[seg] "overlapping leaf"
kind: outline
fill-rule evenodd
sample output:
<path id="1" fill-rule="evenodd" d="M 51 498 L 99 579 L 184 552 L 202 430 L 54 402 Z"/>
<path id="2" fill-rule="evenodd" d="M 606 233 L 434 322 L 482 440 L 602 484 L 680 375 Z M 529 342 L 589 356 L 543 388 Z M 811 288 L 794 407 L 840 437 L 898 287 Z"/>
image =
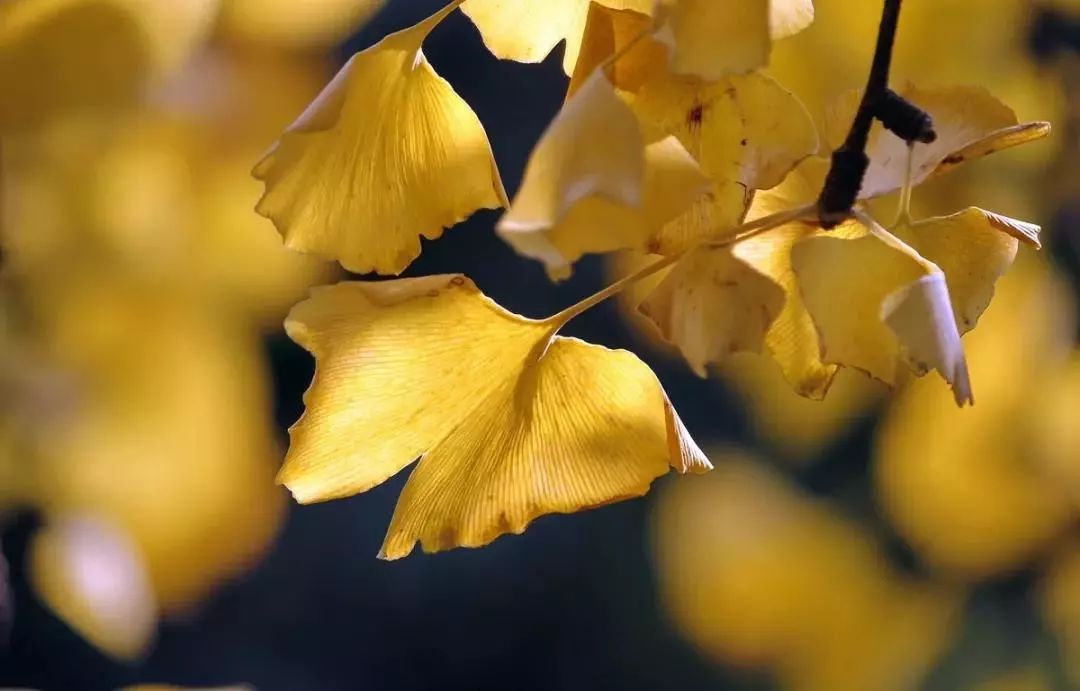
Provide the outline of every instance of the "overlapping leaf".
<path id="1" fill-rule="evenodd" d="M 1010 266 L 1020 241 L 1037 246 L 1038 227 L 977 209 L 971 209 L 952 216 L 929 219 L 894 229 L 901 240 L 886 233 L 871 236 L 855 224 L 846 224 L 827 233 L 811 222 L 793 222 L 721 250 L 699 248 L 691 251 L 643 306 L 684 353 L 695 370 L 703 369 L 701 342 L 734 344 L 730 322 L 709 319 L 687 307 L 717 284 L 743 287 L 727 296 L 747 301 L 736 309 L 774 316 L 765 327 L 764 344 L 797 392 L 813 397 L 824 396 L 839 364 L 859 368 L 888 383 L 896 382 L 897 363 L 904 360 L 919 373 L 936 367 L 954 387 L 958 403 L 971 400 L 959 335 L 973 326 L 992 295 L 994 281 Z M 1044 123 L 1017 124 L 1012 112 L 981 92 L 962 89 L 922 92 L 910 89 L 911 95 L 930 105 L 939 129 L 939 140 L 928 147 L 917 146 L 913 177 L 916 184 L 964 161 L 1043 136 L 1048 129 Z M 779 187 L 758 193 L 748 217 L 752 219 L 812 202 L 820 190 L 827 167 L 825 159 L 811 158 L 800 164 Z M 892 134 L 880 131 L 870 140 L 871 170 L 860 197 L 889 193 L 902 186 L 908 148 Z M 764 291 L 745 288 L 765 276 L 783 289 L 785 300 L 778 314 Z M 753 340 L 739 349 L 757 350 L 759 341 Z M 714 349 L 712 362 L 723 358 L 722 349 Z M 683 305 L 678 317 L 673 316 L 671 305 Z M 673 319 L 694 320 L 674 327 Z M 758 275 L 744 271 L 749 265 Z"/>
<path id="2" fill-rule="evenodd" d="M 558 43 L 565 40 L 566 44 L 563 62 L 564 68 L 569 75 L 576 64 L 586 19 L 592 0 L 466 0 L 461 9 L 476 24 L 489 50 L 499 58 L 531 63 L 542 61 Z M 595 0 L 596 4 L 615 9 L 630 9 L 644 13 L 651 12 L 654 0 Z"/>
<path id="3" fill-rule="evenodd" d="M 520 253 L 543 261 L 553 279 L 568 277 L 571 264 L 586 252 L 603 252 L 626 248 L 643 249 L 663 224 L 683 212 L 706 188 L 708 181 L 680 143 L 673 136 L 645 147 L 635 115 L 616 95 L 604 72 L 600 70 L 569 100 L 536 147 L 526 169 L 524 181 L 507 213 L 498 223 L 498 233 Z"/>
<path id="4" fill-rule="evenodd" d="M 647 141 L 654 142 L 669 136 L 677 137 L 712 181 L 712 187 L 689 209 L 654 235 L 649 250 L 669 255 L 684 250 L 706 235 L 712 235 L 741 222 L 752 190 L 773 188 L 797 162 L 817 151 L 817 135 L 809 115 L 795 97 L 760 71 L 713 81 L 673 73 L 666 65 L 664 44 L 654 38 L 645 38 L 652 19 L 639 13 L 595 7 L 590 14 L 581 55 L 569 91 L 574 93 L 591 73 L 614 52 L 621 56 L 607 67 L 613 85 L 638 117 Z"/>

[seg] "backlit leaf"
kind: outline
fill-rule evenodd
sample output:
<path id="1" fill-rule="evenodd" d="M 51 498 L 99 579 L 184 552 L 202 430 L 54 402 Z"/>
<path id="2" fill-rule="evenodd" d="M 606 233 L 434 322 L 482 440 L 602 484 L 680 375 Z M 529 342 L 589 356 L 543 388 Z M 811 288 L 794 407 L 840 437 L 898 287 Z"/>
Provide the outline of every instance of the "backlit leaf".
<path id="1" fill-rule="evenodd" d="M 467 0 L 461 8 L 480 30 L 485 44 L 496 57 L 534 64 L 542 61 L 560 41 L 566 41 L 563 65 L 567 74 L 571 74 L 577 61 L 579 48 L 591 0 Z M 630 9 L 645 13 L 651 12 L 654 0 L 596 0 L 597 4 L 616 9 Z"/>
<path id="2" fill-rule="evenodd" d="M 399 501 L 380 556 L 392 559 L 408 555 L 418 541 L 426 551 L 485 544 L 502 534 L 520 533 L 540 514 L 577 511 L 644 494 L 652 481 L 673 466 L 681 472 L 699 472 L 710 467 L 681 424 L 653 372 L 633 355 L 554 335 L 560 322 L 527 320 L 500 309 L 463 276 L 434 276 L 373 283 L 344 283 L 316 290 L 311 299 L 297 306 L 286 323 L 290 336 L 317 357 L 316 377 L 305 398 L 306 413 L 291 431 L 291 447 L 279 479 L 303 503 L 352 495 L 373 487 L 419 458 Z"/>
<path id="3" fill-rule="evenodd" d="M 929 114 L 933 119 L 937 139 L 932 144 L 920 144 L 914 148 L 912 183 L 918 185 L 934 175 L 946 172 L 961 164 L 998 151 L 1042 138 L 1049 133 L 1049 124 L 1043 122 L 1019 123 L 1014 112 L 984 89 L 975 87 L 931 88 L 924 89 L 908 84 L 900 93 Z M 870 158 L 870 164 L 859 197 L 865 199 L 890 193 L 901 188 L 905 180 L 907 161 L 907 144 L 875 122 L 866 151 Z M 846 134 L 858 104 L 859 94 L 850 93 L 832 107 L 826 122 L 826 137 L 831 148 L 837 148 Z"/>
<path id="4" fill-rule="evenodd" d="M 506 214 L 498 224 L 498 233 L 521 254 L 542 260 L 553 278 L 560 279 L 569 276 L 571 264 L 586 252 L 602 252 L 625 248 L 642 249 L 667 221 L 682 213 L 706 188 L 708 182 L 681 144 L 672 137 L 645 147 L 635 116 L 616 95 L 604 74 L 598 71 L 568 102 L 537 145 L 529 161 L 522 186 Z"/>
<path id="5" fill-rule="evenodd" d="M 336 257 L 350 271 L 399 274 L 420 252 L 420 236 L 434 239 L 478 209 L 506 206 L 505 194 L 484 129 L 472 110 L 432 68 L 422 53 L 421 43 L 449 11 L 449 7 L 409 29 L 389 35 L 374 46 L 353 56 L 301 117 L 295 121 L 255 169 L 254 174 L 267 185 L 257 210 L 275 223 L 290 248 Z"/>
<path id="6" fill-rule="evenodd" d="M 899 362 L 906 360 L 920 375 L 934 367 L 952 385 L 958 405 L 971 402 L 971 391 L 966 364 L 944 274 L 937 266 L 921 257 L 909 247 L 898 241 L 853 231 L 845 237 L 833 235 L 807 238 L 793 248 L 792 262 L 807 309 L 812 316 L 820 338 L 823 361 L 857 368 L 891 385 L 897 382 Z"/>

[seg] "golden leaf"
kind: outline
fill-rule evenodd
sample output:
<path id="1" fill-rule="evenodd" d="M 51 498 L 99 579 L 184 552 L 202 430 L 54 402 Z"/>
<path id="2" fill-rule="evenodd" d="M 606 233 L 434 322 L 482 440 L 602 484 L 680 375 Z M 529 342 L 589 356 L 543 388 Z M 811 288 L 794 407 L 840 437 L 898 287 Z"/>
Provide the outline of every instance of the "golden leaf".
<path id="1" fill-rule="evenodd" d="M 755 289 L 728 292 L 728 299 L 753 299 L 750 303 L 737 307 L 744 314 L 762 316 L 751 323 L 763 323 L 766 329 L 764 341 L 765 349 L 779 364 L 784 376 L 799 394 L 813 398 L 824 397 L 838 367 L 821 362 L 815 326 L 803 303 L 795 273 L 791 265 L 791 250 L 799 241 L 821 231 L 815 225 L 803 222 L 790 222 L 740 242 L 721 252 L 703 248 L 693 249 L 680 261 L 680 265 L 696 267 L 694 271 L 680 271 L 678 277 L 666 282 L 665 290 L 678 292 L 660 299 L 661 304 L 693 305 L 700 300 L 696 295 L 715 293 L 716 288 L 712 276 L 720 277 L 720 283 L 743 285 L 748 279 Z M 828 165 L 823 159 L 812 157 L 803 162 L 776 188 L 757 194 L 747 217 L 752 221 L 800 206 L 815 197 Z M 696 370 L 704 365 L 700 360 L 702 348 L 683 339 L 693 334 L 700 343 L 714 340 L 708 334 L 715 324 L 709 320 L 677 325 L 660 321 L 656 324 L 686 356 L 693 355 L 692 365 Z M 660 320 L 700 318 L 707 316 L 704 311 L 660 312 L 653 316 Z M 755 274 L 772 282 L 783 296 L 777 313 L 774 292 L 765 288 Z M 712 348 L 712 362 L 720 362 L 730 353 L 721 348 Z M 720 336 L 715 339 L 723 342 L 727 336 Z"/>
<path id="2" fill-rule="evenodd" d="M 497 228 L 499 235 L 523 255 L 543 260 L 552 279 L 563 279 L 570 275 L 570 265 L 585 253 L 611 251 L 624 248 L 643 249 L 663 224 L 683 212 L 706 188 L 709 182 L 680 143 L 673 136 L 645 147 L 635 116 L 616 94 L 600 70 L 566 104 L 537 145 L 529 161 L 522 186 Z"/>
<path id="3" fill-rule="evenodd" d="M 791 259 L 806 308 L 812 316 L 819 338 L 823 361 L 857 368 L 888 384 L 897 384 L 898 364 L 905 359 L 920 375 L 934 367 L 954 389 L 957 404 L 972 403 L 970 382 L 945 277 L 941 269 L 895 238 L 865 233 L 855 227 L 844 233 L 806 238 L 793 247 Z"/>
<path id="4" fill-rule="evenodd" d="M 572 512 L 644 494 L 652 481 L 673 466 L 681 472 L 699 472 L 710 467 L 679 421 L 655 375 L 635 356 L 555 335 L 560 319 L 527 320 L 500 309 L 463 276 L 434 276 L 373 283 L 353 282 L 315 290 L 312 298 L 296 307 L 285 325 L 291 337 L 316 356 L 316 378 L 305 397 L 306 413 L 291 431 L 291 446 L 279 479 L 303 503 L 348 496 L 371 488 L 420 458 L 399 500 L 380 556 L 392 559 L 408 555 L 417 541 L 427 551 L 485 544 L 502 534 L 523 532 L 530 521 L 543 514 Z"/>
<path id="5" fill-rule="evenodd" d="M 914 149 L 912 184 L 917 186 L 932 176 L 946 172 L 964 163 L 998 151 L 1042 138 L 1049 133 L 1049 124 L 1044 122 L 1018 123 L 1015 113 L 984 89 L 975 87 L 930 88 L 923 89 L 909 84 L 899 93 L 932 116 L 937 139 L 933 143 L 917 145 Z M 901 189 L 907 172 L 908 147 L 905 142 L 875 123 L 866 149 L 870 162 L 859 196 L 864 199 L 883 195 Z M 837 148 L 845 137 L 858 105 L 859 94 L 849 93 L 833 106 L 826 121 L 826 138 L 830 148 Z"/>
<path id="6" fill-rule="evenodd" d="M 485 44 L 496 57 L 529 63 L 541 62 L 561 40 L 567 42 L 562 64 L 567 74 L 572 74 L 576 63 L 590 3 L 621 10 L 629 9 L 645 13 L 650 13 L 654 0 L 587 0 L 466 0 L 461 7 L 481 32 Z"/>
<path id="7" fill-rule="evenodd" d="M 505 195 L 484 128 L 470 108 L 432 68 L 421 50 L 428 33 L 452 10 L 452 5 L 410 28 L 389 35 L 373 47 L 355 54 L 256 167 L 253 174 L 266 183 L 266 191 L 256 210 L 274 221 L 289 247 L 334 257 L 351 271 L 399 274 L 420 252 L 420 235 L 432 239 L 480 208 L 498 208 L 506 205 Z"/>
<path id="8" fill-rule="evenodd" d="M 923 257 L 938 266 L 945 276 L 959 331 L 962 335 L 974 328 L 980 316 L 990 303 L 994 290 L 994 284 L 1008 269 L 1015 259 L 1020 241 L 1039 249 L 1038 226 L 973 207 L 945 217 L 934 217 L 898 226 L 894 231 Z"/>
<path id="9" fill-rule="evenodd" d="M 711 81 L 671 73 L 665 66 L 663 45 L 655 39 L 639 37 L 647 30 L 650 18 L 636 12 L 593 9 L 587 26 L 581 56 L 570 87 L 570 94 L 581 88 L 587 75 L 600 66 L 613 51 L 621 56 L 605 69 L 615 87 L 639 117 L 647 141 L 651 142 L 675 135 L 700 165 L 703 172 L 713 181 L 712 188 L 685 213 L 667 224 L 650 245 L 650 251 L 668 255 L 683 251 L 705 236 L 715 234 L 742 221 L 752 190 L 773 188 L 800 161 L 818 149 L 817 133 L 810 117 L 797 98 L 765 74 L 758 72 Z"/>
<path id="10" fill-rule="evenodd" d="M 725 3 L 712 0 L 658 0 L 658 17 L 662 23 L 657 37 L 669 46 L 671 70 L 676 73 L 696 76 L 709 81 L 714 81 L 733 74 L 743 74 L 766 65 L 771 44 L 770 33 L 770 13 L 768 0 L 733 0 Z"/>
<path id="11" fill-rule="evenodd" d="M 678 346 L 693 371 L 702 377 L 706 376 L 706 365 L 723 359 L 732 353 L 742 351 L 761 352 L 767 331 L 783 307 L 785 296 L 781 287 L 736 258 L 729 247 L 706 248 L 692 250 L 683 258 L 639 307 L 640 311 L 654 321 L 664 338 Z"/>

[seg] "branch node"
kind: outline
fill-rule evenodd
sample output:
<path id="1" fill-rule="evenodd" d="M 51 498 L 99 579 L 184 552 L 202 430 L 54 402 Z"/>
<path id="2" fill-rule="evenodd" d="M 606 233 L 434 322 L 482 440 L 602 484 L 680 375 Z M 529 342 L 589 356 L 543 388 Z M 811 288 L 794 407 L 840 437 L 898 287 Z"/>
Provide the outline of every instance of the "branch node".
<path id="1" fill-rule="evenodd" d="M 818 215 L 823 228 L 830 229 L 841 223 L 850 217 L 852 208 L 856 202 L 869 161 L 867 154 L 860 148 L 852 148 L 845 145 L 833 152 L 829 171 L 821 194 L 818 201 Z"/>
<path id="2" fill-rule="evenodd" d="M 928 144 L 936 140 L 937 136 L 933 126 L 933 120 L 928 113 L 891 89 L 887 89 L 879 96 L 874 105 L 874 114 L 884 127 L 909 144 L 916 142 Z"/>

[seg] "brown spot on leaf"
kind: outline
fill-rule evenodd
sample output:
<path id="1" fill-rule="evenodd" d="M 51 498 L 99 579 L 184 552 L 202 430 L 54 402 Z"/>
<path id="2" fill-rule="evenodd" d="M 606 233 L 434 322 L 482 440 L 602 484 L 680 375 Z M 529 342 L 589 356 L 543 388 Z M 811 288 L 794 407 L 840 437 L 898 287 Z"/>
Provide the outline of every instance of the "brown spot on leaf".
<path id="1" fill-rule="evenodd" d="M 464 285 L 465 281 L 464 277 L 460 276 L 455 276 L 449 281 L 449 285 L 459 287 Z"/>
<path id="2" fill-rule="evenodd" d="M 703 104 L 695 103 L 693 107 L 688 112 L 686 118 L 687 125 L 692 129 L 700 128 L 703 119 L 704 109 Z"/>

